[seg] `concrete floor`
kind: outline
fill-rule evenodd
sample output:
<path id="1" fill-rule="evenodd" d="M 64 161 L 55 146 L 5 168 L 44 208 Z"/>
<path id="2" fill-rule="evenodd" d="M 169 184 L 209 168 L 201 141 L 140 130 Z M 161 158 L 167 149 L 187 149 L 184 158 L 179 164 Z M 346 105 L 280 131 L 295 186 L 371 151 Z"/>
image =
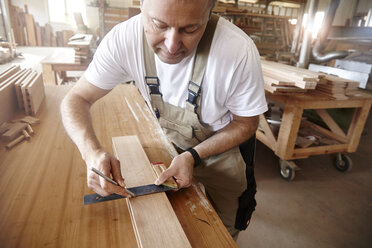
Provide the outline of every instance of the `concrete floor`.
<path id="1" fill-rule="evenodd" d="M 372 118 L 370 114 L 357 152 L 350 154 L 353 164 L 353 168 L 350 172 L 342 173 L 333 168 L 333 155 L 323 155 L 295 161 L 302 170 L 296 171 L 295 181 L 287 182 L 280 177 L 279 172 L 278 159 L 269 148 L 258 142 L 256 157 L 256 177 L 258 188 L 256 200 L 258 204 L 250 225 L 246 231 L 240 233 L 237 243 L 241 247 L 285 247 L 328 248 L 372 247 Z"/>

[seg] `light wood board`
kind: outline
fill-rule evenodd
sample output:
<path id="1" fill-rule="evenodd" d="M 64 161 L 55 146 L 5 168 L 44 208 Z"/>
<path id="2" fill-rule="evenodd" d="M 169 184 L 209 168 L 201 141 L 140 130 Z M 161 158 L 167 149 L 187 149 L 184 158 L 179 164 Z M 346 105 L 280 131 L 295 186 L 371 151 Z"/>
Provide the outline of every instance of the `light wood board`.
<path id="1" fill-rule="evenodd" d="M 29 110 L 28 114 L 35 115 L 38 111 L 43 100 L 45 95 L 45 91 L 43 82 L 42 75 L 41 73 L 38 73 L 30 84 L 27 86 L 26 91 L 27 96 L 28 100 Z"/>
<path id="2" fill-rule="evenodd" d="M 145 196 L 138 197 L 127 200 L 128 207 L 130 212 L 137 241 L 139 247 L 157 247 L 161 248 L 172 247 L 191 247 L 191 246 L 175 214 L 169 201 L 164 193 L 158 193 Z M 113 146 L 115 154 L 120 161 L 122 173 L 125 179 L 126 186 L 131 187 L 152 184 L 156 179 L 150 163 L 137 137 L 136 136 L 113 137 Z"/>
<path id="3" fill-rule="evenodd" d="M 20 71 L 19 71 L 15 74 L 6 80 L 7 83 L 0 87 L 0 104 L 1 108 L 0 115 L 0 125 L 4 122 L 9 121 L 13 118 L 18 108 L 17 99 L 14 84 L 14 83 L 18 80 L 19 76 L 20 78 L 25 71 L 24 69 Z"/>

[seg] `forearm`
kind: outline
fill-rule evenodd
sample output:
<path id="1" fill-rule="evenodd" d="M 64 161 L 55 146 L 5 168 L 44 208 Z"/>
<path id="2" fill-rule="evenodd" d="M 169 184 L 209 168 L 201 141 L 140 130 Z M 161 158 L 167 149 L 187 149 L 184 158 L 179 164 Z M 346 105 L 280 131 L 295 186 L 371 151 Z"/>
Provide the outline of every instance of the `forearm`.
<path id="1" fill-rule="evenodd" d="M 72 140 L 78 148 L 84 160 L 87 154 L 92 151 L 100 149 L 101 147 L 95 134 L 93 129 L 92 124 L 90 113 L 90 108 L 91 104 L 84 99 L 77 96 L 74 92 L 70 92 L 63 100 L 61 106 L 61 113 L 63 124 L 67 133 Z"/>
<path id="2" fill-rule="evenodd" d="M 212 136 L 194 147 L 194 148 L 198 153 L 201 159 L 207 158 L 214 155 L 222 153 L 230 149 L 239 145 L 249 139 L 257 131 L 259 117 L 257 116 L 253 117 L 245 118 L 240 117 L 236 118 L 236 116 L 233 121 L 225 127 L 217 132 Z"/>

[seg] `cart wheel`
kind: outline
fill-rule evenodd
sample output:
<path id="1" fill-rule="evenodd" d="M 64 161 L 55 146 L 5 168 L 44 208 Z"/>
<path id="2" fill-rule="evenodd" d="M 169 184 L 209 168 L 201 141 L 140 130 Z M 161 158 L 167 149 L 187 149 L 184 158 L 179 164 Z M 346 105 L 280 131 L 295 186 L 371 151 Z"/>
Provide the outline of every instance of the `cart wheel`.
<path id="1" fill-rule="evenodd" d="M 334 160 L 334 165 L 336 169 L 342 172 L 346 172 L 351 171 L 352 167 L 352 162 L 351 158 L 347 155 L 340 153 L 338 153 Z"/>
<path id="2" fill-rule="evenodd" d="M 292 181 L 295 177 L 295 170 L 297 167 L 293 161 L 290 161 L 279 159 L 280 169 L 280 174 L 283 179 L 287 181 Z"/>

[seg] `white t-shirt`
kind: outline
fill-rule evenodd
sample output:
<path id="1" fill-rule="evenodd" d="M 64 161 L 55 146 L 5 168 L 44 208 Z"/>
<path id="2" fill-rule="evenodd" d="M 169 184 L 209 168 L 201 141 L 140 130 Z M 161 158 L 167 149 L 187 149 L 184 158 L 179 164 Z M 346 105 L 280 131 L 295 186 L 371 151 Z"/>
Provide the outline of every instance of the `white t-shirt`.
<path id="1" fill-rule="evenodd" d="M 267 111 L 267 106 L 264 91 L 264 87 L 259 54 L 252 40 L 236 26 L 221 17 L 217 25 L 212 43 L 204 77 L 201 88 L 202 95 L 201 102 L 201 122 L 209 126 L 213 131 L 217 131 L 231 122 L 233 114 L 246 117 L 259 115 Z M 114 88 L 117 84 L 133 80 L 147 103 L 151 106 L 149 93 L 144 79 L 145 73 L 142 48 L 143 30 L 141 15 L 140 14 L 114 27 L 104 38 L 98 48 L 91 63 L 84 75 L 90 83 L 100 88 L 108 90 Z M 173 105 L 184 108 L 188 94 L 188 84 L 191 79 L 191 75 L 195 52 L 177 64 L 164 64 L 155 54 L 155 60 L 157 75 L 160 81 L 160 90 L 163 95 L 163 100 Z"/>

